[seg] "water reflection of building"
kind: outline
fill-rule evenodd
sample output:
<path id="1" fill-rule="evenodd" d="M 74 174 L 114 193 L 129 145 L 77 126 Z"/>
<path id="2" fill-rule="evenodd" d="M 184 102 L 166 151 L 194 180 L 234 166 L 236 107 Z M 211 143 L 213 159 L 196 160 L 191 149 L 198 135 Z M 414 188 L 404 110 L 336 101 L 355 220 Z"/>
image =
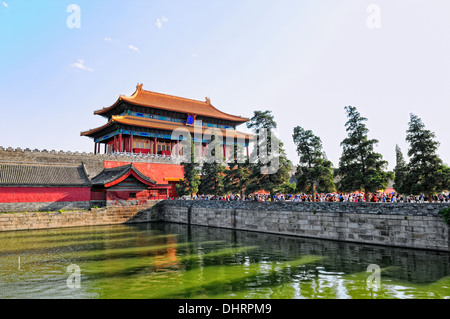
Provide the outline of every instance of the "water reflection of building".
<path id="1" fill-rule="evenodd" d="M 166 243 L 168 247 L 163 249 L 163 251 L 156 256 L 154 264 L 157 272 L 158 271 L 169 269 L 176 269 L 180 267 L 179 261 L 177 255 L 178 252 L 177 247 L 177 236 L 168 236 Z"/>

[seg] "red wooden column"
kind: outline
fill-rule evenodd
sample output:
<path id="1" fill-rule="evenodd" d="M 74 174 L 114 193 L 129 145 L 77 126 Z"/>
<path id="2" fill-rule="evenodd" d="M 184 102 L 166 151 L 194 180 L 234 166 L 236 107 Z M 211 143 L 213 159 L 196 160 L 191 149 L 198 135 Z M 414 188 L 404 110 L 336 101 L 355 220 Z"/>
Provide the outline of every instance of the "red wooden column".
<path id="1" fill-rule="evenodd" d="M 249 148 L 247 145 L 246 149 L 247 153 L 247 157 L 249 158 Z"/>
<path id="2" fill-rule="evenodd" d="M 123 137 L 121 132 L 119 135 L 119 152 L 122 152 L 123 150 Z"/>
<path id="3" fill-rule="evenodd" d="M 100 154 L 101 152 L 101 143 L 98 143 L 98 149 L 97 153 Z"/>
<path id="4" fill-rule="evenodd" d="M 97 152 L 97 147 L 98 149 L 97 144 L 96 142 L 94 145 L 94 153 L 96 156 Z"/>
<path id="5" fill-rule="evenodd" d="M 117 137 L 115 134 L 114 138 L 113 149 L 113 153 L 116 152 L 117 152 Z"/>
<path id="6" fill-rule="evenodd" d="M 130 148 L 130 152 L 133 153 L 135 152 L 133 150 L 134 146 L 133 135 L 130 135 L 130 144 L 131 144 Z"/>
<path id="7" fill-rule="evenodd" d="M 156 156 L 157 152 L 157 139 L 155 136 L 154 141 L 154 153 Z"/>
<path id="8" fill-rule="evenodd" d="M 226 161 L 226 144 L 223 144 L 223 152 L 224 158 Z"/>

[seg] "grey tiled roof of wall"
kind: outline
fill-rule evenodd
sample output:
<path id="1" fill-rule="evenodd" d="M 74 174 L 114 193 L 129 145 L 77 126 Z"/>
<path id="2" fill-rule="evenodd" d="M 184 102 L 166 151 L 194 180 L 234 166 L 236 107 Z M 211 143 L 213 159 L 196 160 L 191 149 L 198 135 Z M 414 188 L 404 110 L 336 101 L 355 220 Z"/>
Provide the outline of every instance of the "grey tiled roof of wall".
<path id="1" fill-rule="evenodd" d="M 63 166 L 41 165 L 8 164 L 0 164 L 0 186 L 66 186 L 70 187 L 83 186 L 90 186 L 91 184 L 83 165 L 71 167 Z"/>
<path id="2" fill-rule="evenodd" d="M 132 169 L 139 177 L 148 182 L 152 184 L 156 184 L 157 182 L 152 180 L 143 174 L 135 167 L 131 164 L 123 166 L 120 167 L 104 169 L 100 174 L 96 176 L 91 180 L 93 185 L 103 186 L 114 181 L 128 173 Z"/>

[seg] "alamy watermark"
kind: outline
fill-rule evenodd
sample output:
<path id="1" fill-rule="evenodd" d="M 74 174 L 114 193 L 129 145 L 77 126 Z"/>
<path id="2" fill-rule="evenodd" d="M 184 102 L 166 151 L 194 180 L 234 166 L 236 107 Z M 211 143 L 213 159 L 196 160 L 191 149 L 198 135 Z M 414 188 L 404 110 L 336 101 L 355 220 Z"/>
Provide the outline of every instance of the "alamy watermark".
<path id="1" fill-rule="evenodd" d="M 71 4 L 67 6 L 66 11 L 66 12 L 71 14 L 67 17 L 66 23 L 67 27 L 71 29 L 77 29 L 81 28 L 81 9 L 79 5 L 75 4 Z"/>
<path id="2" fill-rule="evenodd" d="M 235 130 L 231 129 L 215 129 L 209 128 L 203 131 L 201 123 L 194 125 L 194 132 L 193 136 L 187 128 L 182 127 L 172 130 L 171 141 L 180 141 L 172 147 L 171 152 L 172 156 L 178 157 L 182 157 L 182 162 L 187 163 L 191 163 L 191 152 L 195 153 L 194 160 L 197 163 L 219 163 L 223 164 L 240 163 L 245 163 L 248 157 L 249 163 L 254 164 L 258 163 L 261 164 L 261 174 L 274 174 L 279 170 L 280 164 L 280 141 L 273 132 L 262 128 L 256 135 L 251 135 L 237 134 Z M 252 146 L 252 153 L 248 152 L 249 146 Z M 194 142 L 194 150 L 191 144 L 192 139 Z M 247 147 L 247 156 L 244 152 Z M 248 138 L 249 144 L 245 143 Z"/>
<path id="3" fill-rule="evenodd" d="M 369 273 L 371 273 L 367 279 L 366 281 L 367 285 L 367 286 L 370 290 L 377 291 L 381 288 L 381 270 L 379 266 L 375 264 L 372 264 L 368 266 L 367 271 Z"/>
<path id="4" fill-rule="evenodd" d="M 70 273 L 66 281 L 67 287 L 70 289 L 80 289 L 81 287 L 81 270 L 79 266 L 75 264 L 74 264 L 67 266 L 67 272 Z"/>
<path id="5" fill-rule="evenodd" d="M 367 17 L 366 23 L 368 28 L 371 29 L 380 29 L 381 27 L 381 8 L 379 5 L 375 4 L 370 4 L 367 8 L 367 13 L 371 14 Z"/>

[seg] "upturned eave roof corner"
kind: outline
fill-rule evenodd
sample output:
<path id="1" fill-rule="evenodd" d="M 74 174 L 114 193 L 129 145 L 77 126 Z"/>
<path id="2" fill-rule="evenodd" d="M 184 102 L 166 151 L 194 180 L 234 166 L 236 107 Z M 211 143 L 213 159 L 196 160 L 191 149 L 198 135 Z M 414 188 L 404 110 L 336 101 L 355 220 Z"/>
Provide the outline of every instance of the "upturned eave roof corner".
<path id="1" fill-rule="evenodd" d="M 131 96 L 120 95 L 117 101 L 113 105 L 94 112 L 95 115 L 100 115 L 105 116 L 108 112 L 113 110 L 119 103 L 123 101 L 134 105 L 147 107 L 182 113 L 191 113 L 196 115 L 220 119 L 243 124 L 250 119 L 239 116 L 232 115 L 219 110 L 213 106 L 209 97 L 202 101 L 179 97 L 171 95 L 143 90 L 143 84 L 137 83 L 136 90 Z"/>

